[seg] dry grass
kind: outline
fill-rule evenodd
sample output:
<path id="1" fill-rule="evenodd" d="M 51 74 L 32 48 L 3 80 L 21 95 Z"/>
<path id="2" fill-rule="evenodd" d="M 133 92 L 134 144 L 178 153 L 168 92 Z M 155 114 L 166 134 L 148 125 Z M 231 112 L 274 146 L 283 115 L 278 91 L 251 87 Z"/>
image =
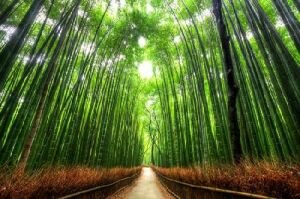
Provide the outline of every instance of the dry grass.
<path id="1" fill-rule="evenodd" d="M 153 168 L 157 171 L 167 177 L 192 184 L 199 185 L 216 187 L 221 188 L 238 191 L 260 194 L 280 198 L 300 198 L 300 165 L 289 166 L 287 165 L 264 162 L 261 162 L 253 164 L 245 162 L 237 166 L 210 167 L 200 168 Z"/>
<path id="2" fill-rule="evenodd" d="M 51 196 L 61 196 L 72 193 L 89 188 L 97 186 L 111 183 L 123 178 L 131 176 L 141 171 L 140 167 L 128 169 L 130 168 L 99 169 L 95 169 L 84 167 L 74 167 L 70 168 L 56 168 L 44 169 L 29 176 L 27 175 L 15 175 L 13 176 L 2 173 L 0 173 L 0 198 L 47 198 Z"/>

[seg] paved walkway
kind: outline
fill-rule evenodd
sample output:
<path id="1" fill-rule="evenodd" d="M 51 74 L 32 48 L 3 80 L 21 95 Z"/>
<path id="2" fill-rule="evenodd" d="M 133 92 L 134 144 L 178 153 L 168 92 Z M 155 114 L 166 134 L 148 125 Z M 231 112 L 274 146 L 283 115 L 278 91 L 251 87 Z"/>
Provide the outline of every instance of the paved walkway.
<path id="1" fill-rule="evenodd" d="M 164 199 L 163 193 L 162 193 L 160 187 L 159 189 L 157 179 L 154 173 L 151 168 L 145 168 L 147 167 L 143 168 L 142 173 L 138 180 L 137 179 L 136 185 L 128 194 L 126 198 L 131 199 Z"/>

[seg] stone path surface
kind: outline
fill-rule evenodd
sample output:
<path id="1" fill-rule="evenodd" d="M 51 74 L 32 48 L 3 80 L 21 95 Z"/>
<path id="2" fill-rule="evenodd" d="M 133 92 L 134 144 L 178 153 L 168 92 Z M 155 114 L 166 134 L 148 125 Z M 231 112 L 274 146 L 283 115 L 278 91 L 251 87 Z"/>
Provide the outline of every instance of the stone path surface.
<path id="1" fill-rule="evenodd" d="M 162 193 L 157 184 L 157 180 L 155 175 L 151 168 L 143 168 L 142 174 L 141 175 L 137 182 L 137 184 L 128 195 L 127 199 L 164 199 L 163 193 Z"/>
<path id="2" fill-rule="evenodd" d="M 170 199 L 174 198 L 170 196 L 167 191 L 164 190 L 158 181 L 158 180 L 155 174 L 151 168 L 145 167 L 144 167 L 142 171 L 141 175 L 134 184 L 134 185 L 129 188 L 125 190 L 121 193 L 115 196 L 110 198 L 111 199 Z"/>

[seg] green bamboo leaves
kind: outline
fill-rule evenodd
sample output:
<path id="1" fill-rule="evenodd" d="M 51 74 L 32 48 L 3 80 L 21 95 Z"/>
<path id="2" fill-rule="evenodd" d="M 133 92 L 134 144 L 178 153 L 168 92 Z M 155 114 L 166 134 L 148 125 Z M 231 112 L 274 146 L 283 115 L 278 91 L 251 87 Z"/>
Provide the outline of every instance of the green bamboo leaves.
<path id="1" fill-rule="evenodd" d="M 256 0 L 239 1 L 232 0 L 222 1 L 223 7 L 222 12 L 215 10 L 217 17 L 212 13 L 213 7 L 213 1 L 182 1 L 166 4 L 166 8 L 173 17 L 177 31 L 177 40 L 172 48 L 160 50 L 167 55 L 159 57 L 166 62 L 160 68 L 160 80 L 157 84 L 159 94 L 160 112 L 161 124 L 157 125 L 161 134 L 155 141 L 163 151 L 156 150 L 154 161 L 159 166 L 187 166 L 203 164 L 232 162 L 240 157 L 253 160 L 264 159 L 275 161 L 299 161 L 299 110 L 299 56 L 297 56 L 297 39 L 299 35 L 297 18 L 293 11 L 296 5 L 280 1 L 261 2 Z M 237 108 L 236 121 L 241 134 L 232 134 L 232 122 L 228 111 L 233 107 L 227 106 L 232 95 L 227 95 L 233 91 L 228 82 L 232 78 L 236 79 L 236 86 L 240 89 L 237 98 L 237 102 L 232 105 Z M 275 13 L 267 13 L 266 6 L 273 6 L 278 10 L 275 23 L 268 16 Z M 225 23 L 221 25 L 225 37 L 219 39 L 220 28 L 216 29 L 221 20 Z M 230 64 L 233 68 L 228 71 L 228 63 L 223 56 L 234 61 Z M 224 47 L 223 42 L 229 42 L 230 46 Z M 285 33 L 279 34 L 279 29 Z M 234 77 L 227 77 L 231 73 Z M 280 25 L 282 19 L 284 26 Z M 285 39 L 290 36 L 289 40 Z"/>
<path id="2" fill-rule="evenodd" d="M 43 1 L 39 2 L 39 6 L 46 6 L 45 17 L 41 23 L 36 21 L 32 17 L 22 39 L 11 38 L 1 52 L 9 62 L 0 65 L 3 69 L 1 99 L 0 112 L 1 116 L 0 127 L 1 131 L 0 144 L 1 155 L 0 159 L 1 165 L 17 166 L 20 171 L 27 169 L 32 170 L 42 166 L 65 165 L 87 165 L 93 167 L 114 167 L 118 166 L 129 167 L 141 165 L 143 156 L 143 138 L 139 128 L 137 107 L 134 102 L 138 94 L 136 84 L 132 83 L 132 78 L 126 74 L 134 70 L 126 59 L 128 52 L 126 48 L 128 27 L 125 19 L 117 23 L 112 23 L 108 15 L 110 4 L 103 2 L 97 8 L 93 7 L 94 1 L 69 0 L 63 8 L 58 2 L 53 0 L 46 5 Z M 19 46 L 18 50 L 11 53 L 14 59 L 9 59 L 5 54 L 13 42 Z M 34 14 L 40 13 L 38 9 L 32 6 L 28 8 L 27 13 Z M 49 17 L 58 9 L 60 14 L 53 19 Z M 101 13 L 100 17 L 92 15 L 96 10 Z M 20 54 L 26 54 L 27 60 L 19 58 Z M 28 39 L 33 40 L 33 45 L 29 45 Z"/>
<path id="3" fill-rule="evenodd" d="M 45 165 L 88 165 L 93 167 L 134 166 L 141 164 L 147 149 L 145 135 L 149 133 L 148 143 L 152 163 L 161 166 L 190 166 L 206 164 L 232 163 L 242 158 L 254 160 L 265 159 L 273 161 L 299 161 L 300 143 L 300 106 L 299 5 L 298 1 L 263 0 L 202 0 L 156 1 L 151 3 L 144 1 L 127 1 L 121 4 L 114 1 L 82 0 L 35 0 L 31 2 L 10 0 L 0 10 L 0 36 L 1 40 L 0 57 L 0 164 L 32 169 Z M 138 77 L 137 66 L 143 60 L 153 60 L 155 78 L 144 80 Z M 137 45 L 140 36 L 147 38 L 147 45 L 142 48 Z M 2 31 L 14 26 L 15 33 L 8 36 Z M 147 99 L 151 99 L 151 105 L 144 110 Z M 14 14 L 22 17 L 15 19 Z"/>

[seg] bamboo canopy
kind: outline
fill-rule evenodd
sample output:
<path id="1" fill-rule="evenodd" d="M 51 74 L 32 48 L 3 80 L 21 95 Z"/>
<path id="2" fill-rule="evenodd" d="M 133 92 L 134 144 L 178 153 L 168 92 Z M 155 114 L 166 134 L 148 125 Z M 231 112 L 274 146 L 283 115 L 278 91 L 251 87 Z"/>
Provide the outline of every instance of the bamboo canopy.
<path id="1" fill-rule="evenodd" d="M 228 163 L 238 163 L 241 159 L 291 162 L 300 162 L 300 23 L 299 0 L 170 0 L 166 1 L 160 0 L 61 0 L 9 0 L 0 2 L 0 166 L 32 170 L 45 166 L 66 165 L 85 165 L 93 167 L 132 167 L 146 163 L 167 167 Z M 145 77 L 140 74 L 147 70 Z"/>

